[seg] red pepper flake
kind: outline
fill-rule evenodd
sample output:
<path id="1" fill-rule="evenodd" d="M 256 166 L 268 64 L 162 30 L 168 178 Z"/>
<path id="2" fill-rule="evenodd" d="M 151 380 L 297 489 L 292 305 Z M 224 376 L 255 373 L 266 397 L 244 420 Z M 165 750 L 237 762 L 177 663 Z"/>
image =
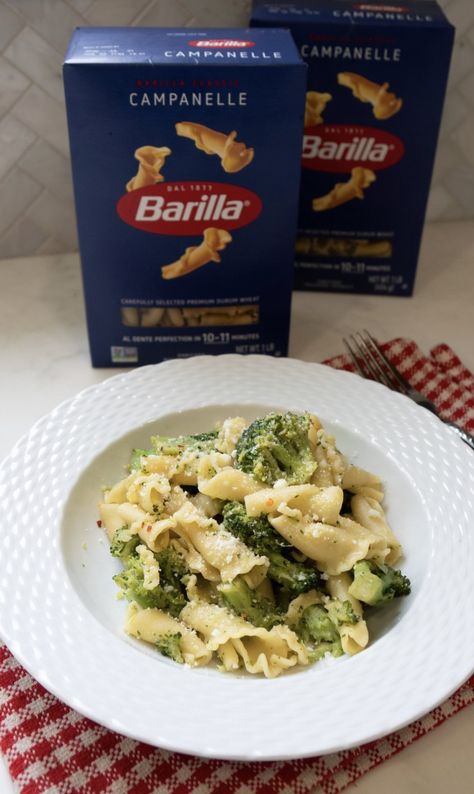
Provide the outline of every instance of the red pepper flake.
<path id="1" fill-rule="evenodd" d="M 103 527 L 102 526 L 102 522 L 101 520 L 97 520 L 96 523 L 99 528 Z"/>
<path id="2" fill-rule="evenodd" d="M 148 525 L 146 529 L 147 532 L 150 532 L 152 530 L 152 526 L 150 525 Z"/>

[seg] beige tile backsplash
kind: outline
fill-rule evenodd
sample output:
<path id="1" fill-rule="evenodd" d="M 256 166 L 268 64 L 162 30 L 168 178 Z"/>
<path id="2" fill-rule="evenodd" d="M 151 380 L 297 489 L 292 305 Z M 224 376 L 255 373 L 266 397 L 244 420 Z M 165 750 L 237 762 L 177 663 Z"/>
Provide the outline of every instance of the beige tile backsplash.
<path id="1" fill-rule="evenodd" d="M 0 257 L 72 251 L 77 245 L 61 72 L 63 56 L 73 27 L 84 25 L 239 26 L 247 22 L 251 0 L 0 0 Z M 456 42 L 428 211 L 430 220 L 474 218 L 474 0 L 441 0 L 441 4 L 457 29 Z"/>

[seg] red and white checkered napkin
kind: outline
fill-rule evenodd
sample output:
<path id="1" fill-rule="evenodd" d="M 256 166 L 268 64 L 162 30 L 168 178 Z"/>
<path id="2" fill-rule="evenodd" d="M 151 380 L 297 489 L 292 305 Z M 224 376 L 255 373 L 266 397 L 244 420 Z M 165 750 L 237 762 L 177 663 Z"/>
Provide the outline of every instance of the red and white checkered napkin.
<path id="1" fill-rule="evenodd" d="M 441 343 L 431 349 L 429 356 L 425 356 L 413 340 L 397 338 L 381 345 L 383 351 L 411 385 L 431 400 L 436 406 L 441 416 L 460 425 L 470 433 L 474 432 L 474 375 L 463 364 L 455 353 L 448 345 Z M 335 368 L 354 371 L 354 367 L 346 355 L 340 355 L 323 362 Z"/>
<path id="2" fill-rule="evenodd" d="M 160 750 L 116 734 L 84 718 L 51 695 L 20 666 L 4 645 L 0 644 L 0 749 L 6 759 L 20 794 L 95 794 L 232 794 L 337 794 L 370 770 L 429 732 L 466 706 L 474 702 L 474 676 L 443 704 L 413 724 L 384 738 L 354 749 L 321 757 L 285 762 L 253 763 L 212 761 Z M 474 379 L 449 347 L 443 344 L 436 346 L 426 358 L 411 340 L 397 339 L 384 344 L 384 350 L 414 386 L 434 401 L 444 416 L 474 432 Z M 337 368 L 352 369 L 343 355 L 324 362 Z"/>

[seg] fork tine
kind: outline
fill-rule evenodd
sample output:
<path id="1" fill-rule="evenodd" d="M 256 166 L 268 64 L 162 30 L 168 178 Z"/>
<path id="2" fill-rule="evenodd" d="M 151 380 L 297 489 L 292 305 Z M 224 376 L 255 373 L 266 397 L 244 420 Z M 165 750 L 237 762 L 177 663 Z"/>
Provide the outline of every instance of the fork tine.
<path id="1" fill-rule="evenodd" d="M 364 329 L 363 334 L 358 332 L 354 335 L 350 335 L 348 339 L 344 338 L 343 342 L 357 371 L 362 377 L 371 378 L 381 383 L 389 388 L 406 394 L 410 386 L 382 352 L 376 341 L 368 331 Z"/>
<path id="2" fill-rule="evenodd" d="M 367 343 L 359 332 L 352 338 L 360 355 L 364 361 L 366 367 L 373 379 L 391 388 L 393 387 L 387 374 L 380 365 Z"/>
<path id="3" fill-rule="evenodd" d="M 356 337 L 358 337 L 360 350 L 365 357 L 370 367 L 370 370 L 374 378 L 390 388 L 395 387 L 389 376 L 389 373 L 381 366 L 380 362 L 374 353 L 367 341 L 360 332 L 357 332 Z"/>
<path id="4" fill-rule="evenodd" d="M 349 339 L 344 339 L 343 341 L 358 372 L 362 377 L 374 379 L 381 382 L 385 385 L 389 385 L 387 376 L 380 366 L 376 367 L 377 363 L 374 359 L 362 338 L 358 341 L 354 335 L 350 335 Z"/>
<path id="5" fill-rule="evenodd" d="M 364 328 L 364 333 L 377 353 L 388 368 L 400 387 L 405 391 L 407 391 L 411 388 L 408 382 L 399 371 L 386 356 L 372 335 Z"/>
<path id="6" fill-rule="evenodd" d="M 366 373 L 360 365 L 359 361 L 355 352 L 346 338 L 343 338 L 343 342 L 349 354 L 350 358 L 356 369 L 359 375 L 366 378 Z"/>

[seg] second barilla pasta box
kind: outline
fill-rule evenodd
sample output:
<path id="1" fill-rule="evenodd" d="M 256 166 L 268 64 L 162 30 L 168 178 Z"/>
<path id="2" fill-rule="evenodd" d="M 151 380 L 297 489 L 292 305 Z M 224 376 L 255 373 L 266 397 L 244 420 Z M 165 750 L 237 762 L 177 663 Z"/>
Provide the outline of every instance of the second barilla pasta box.
<path id="1" fill-rule="evenodd" d="M 75 31 L 64 63 L 64 77 L 80 248 L 92 361 L 95 366 L 138 365 L 197 354 L 244 353 L 287 354 L 305 96 L 306 70 L 288 30 L 227 29 L 82 28 Z"/>
<path id="2" fill-rule="evenodd" d="M 406 295 L 412 294 L 450 61 L 454 30 L 436 3 L 426 0 L 398 2 L 337 0 L 308 0 L 304 2 L 262 2 L 255 0 L 251 24 L 258 26 L 283 26 L 290 29 L 300 53 L 309 66 L 303 143 L 301 195 L 296 253 L 296 289 Z"/>

